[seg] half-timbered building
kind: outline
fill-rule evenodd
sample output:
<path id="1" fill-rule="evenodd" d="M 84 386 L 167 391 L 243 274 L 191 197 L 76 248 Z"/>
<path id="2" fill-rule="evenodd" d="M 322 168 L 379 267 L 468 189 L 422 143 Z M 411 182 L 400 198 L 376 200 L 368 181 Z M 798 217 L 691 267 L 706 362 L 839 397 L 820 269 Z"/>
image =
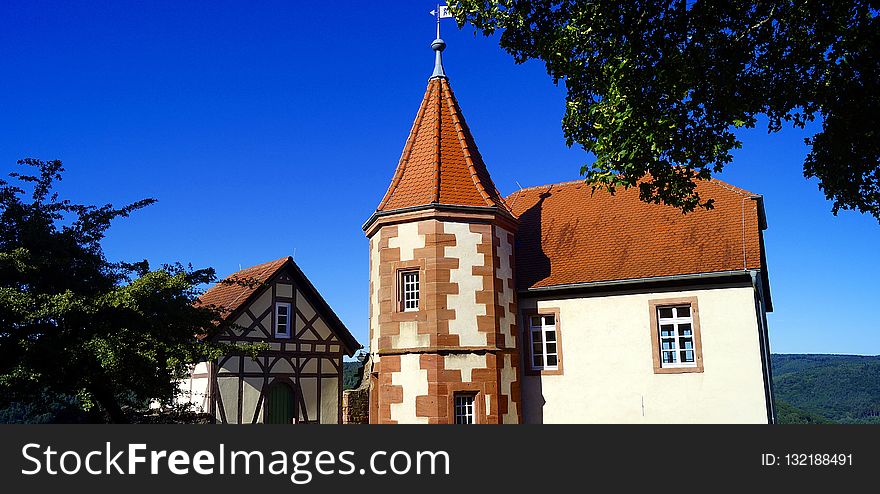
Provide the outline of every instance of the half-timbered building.
<path id="1" fill-rule="evenodd" d="M 218 423 L 242 424 L 247 423 L 341 423 L 341 399 L 344 355 L 352 356 L 360 346 L 321 295 L 289 256 L 280 259 L 241 270 L 211 288 L 200 297 L 200 303 L 220 307 L 225 320 L 231 323 L 225 333 L 218 336 L 221 341 L 234 344 L 249 343 L 267 343 L 269 348 L 260 352 L 257 358 L 241 355 L 227 355 L 215 362 L 203 362 L 194 366 L 191 376 L 180 383 L 182 400 L 192 404 L 195 410 L 211 414 Z"/>

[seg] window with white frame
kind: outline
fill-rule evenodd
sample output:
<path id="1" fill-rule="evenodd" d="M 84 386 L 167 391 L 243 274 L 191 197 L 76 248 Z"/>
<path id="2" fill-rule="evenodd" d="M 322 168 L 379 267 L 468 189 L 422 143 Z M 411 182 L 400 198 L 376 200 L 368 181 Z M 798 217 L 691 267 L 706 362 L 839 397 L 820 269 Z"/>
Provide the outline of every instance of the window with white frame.
<path id="1" fill-rule="evenodd" d="M 289 303 L 277 302 L 275 309 L 275 336 L 281 338 L 290 338 L 290 320 L 291 304 Z"/>
<path id="2" fill-rule="evenodd" d="M 531 348 L 531 360 L 530 365 L 533 370 L 558 370 L 559 366 L 559 358 L 557 334 L 557 323 L 555 314 L 548 314 L 544 315 L 534 315 L 529 318 L 529 329 Z"/>
<path id="3" fill-rule="evenodd" d="M 400 294 L 401 310 L 405 312 L 418 311 L 419 307 L 420 283 L 418 270 L 400 271 Z"/>
<path id="4" fill-rule="evenodd" d="M 475 394 L 471 393 L 456 393 L 454 396 L 454 424 L 474 424 L 475 412 L 474 413 L 475 401 Z"/>
<path id="5" fill-rule="evenodd" d="M 662 368 L 683 367 L 697 367 L 694 338 L 694 323 L 691 305 L 676 305 L 676 306 L 657 307 L 657 318 L 659 329 L 660 353 L 660 363 Z"/>

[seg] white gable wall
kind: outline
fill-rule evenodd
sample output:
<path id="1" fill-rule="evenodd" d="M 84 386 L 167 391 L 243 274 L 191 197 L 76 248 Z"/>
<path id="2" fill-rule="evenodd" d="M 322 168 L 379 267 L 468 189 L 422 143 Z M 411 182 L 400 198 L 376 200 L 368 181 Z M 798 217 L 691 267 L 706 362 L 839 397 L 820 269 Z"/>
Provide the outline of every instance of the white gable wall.
<path id="1" fill-rule="evenodd" d="M 558 308 L 563 370 L 562 375 L 524 375 L 522 398 L 525 423 L 768 423 L 759 339 L 758 317 L 756 313 L 753 287 L 740 287 L 559 299 L 549 295 L 540 299 L 520 297 L 520 311 L 538 308 Z M 657 337 L 656 328 L 650 328 L 649 300 L 698 297 L 704 373 L 654 374 L 652 339 Z M 528 359 L 528 345 L 524 342 L 523 352 Z"/>

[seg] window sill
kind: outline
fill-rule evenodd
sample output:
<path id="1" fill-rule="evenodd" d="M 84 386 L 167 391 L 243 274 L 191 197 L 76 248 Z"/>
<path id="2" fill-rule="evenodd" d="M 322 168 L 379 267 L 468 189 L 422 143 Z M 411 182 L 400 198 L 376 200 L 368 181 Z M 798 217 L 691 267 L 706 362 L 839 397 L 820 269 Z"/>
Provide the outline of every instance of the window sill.
<path id="1" fill-rule="evenodd" d="M 396 311 L 391 314 L 391 322 L 414 321 L 420 321 L 427 320 L 427 315 L 425 311 L 420 310 L 418 311 L 410 311 L 406 312 Z"/>
<path id="2" fill-rule="evenodd" d="M 654 368 L 654 374 L 670 374 L 693 373 L 703 373 L 704 371 L 702 364 L 697 365 L 699 366 L 691 367 L 666 367 Z"/>
<path id="3" fill-rule="evenodd" d="M 536 370 L 534 369 L 525 369 L 523 373 L 527 376 L 553 376 L 564 375 L 563 370 L 560 366 L 560 368 L 551 370 L 547 369 Z"/>

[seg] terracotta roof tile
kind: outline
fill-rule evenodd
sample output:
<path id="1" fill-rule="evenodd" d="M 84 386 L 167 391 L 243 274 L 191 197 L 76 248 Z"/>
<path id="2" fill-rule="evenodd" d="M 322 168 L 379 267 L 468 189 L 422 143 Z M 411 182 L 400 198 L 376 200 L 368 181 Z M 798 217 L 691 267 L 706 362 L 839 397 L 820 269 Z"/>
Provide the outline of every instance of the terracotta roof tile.
<path id="1" fill-rule="evenodd" d="M 199 305 L 212 305 L 220 308 L 224 318 L 228 316 L 242 304 L 259 288 L 261 284 L 265 283 L 288 261 L 289 257 L 285 257 L 244 269 L 232 274 L 223 281 L 216 284 L 199 297 Z"/>
<path id="2" fill-rule="evenodd" d="M 387 211 L 416 206 L 435 204 L 507 208 L 489 174 L 446 78 L 431 78 L 390 186 L 377 211 Z"/>
<path id="3" fill-rule="evenodd" d="M 196 302 L 197 305 L 211 305 L 221 308 L 222 319 L 227 319 L 251 299 L 259 289 L 272 279 L 275 274 L 289 263 L 290 271 L 298 291 L 302 291 L 307 300 L 314 304 L 315 309 L 321 314 L 325 321 L 341 340 L 348 356 L 352 356 L 357 349 L 362 347 L 311 282 L 296 264 L 291 257 L 284 257 L 279 259 L 244 269 L 232 274 L 206 291 Z"/>
<path id="4" fill-rule="evenodd" d="M 592 188 L 581 181 L 527 188 L 510 195 L 506 201 L 520 221 L 517 237 L 516 254 L 518 286 L 522 289 L 581 283 L 762 268 L 758 201 L 750 200 L 751 192 L 714 180 L 698 183 L 697 189 L 703 196 L 715 198 L 715 209 L 699 210 L 685 215 L 675 208 L 640 201 L 638 189 L 621 190 L 614 195 L 601 191 L 592 192 Z"/>

